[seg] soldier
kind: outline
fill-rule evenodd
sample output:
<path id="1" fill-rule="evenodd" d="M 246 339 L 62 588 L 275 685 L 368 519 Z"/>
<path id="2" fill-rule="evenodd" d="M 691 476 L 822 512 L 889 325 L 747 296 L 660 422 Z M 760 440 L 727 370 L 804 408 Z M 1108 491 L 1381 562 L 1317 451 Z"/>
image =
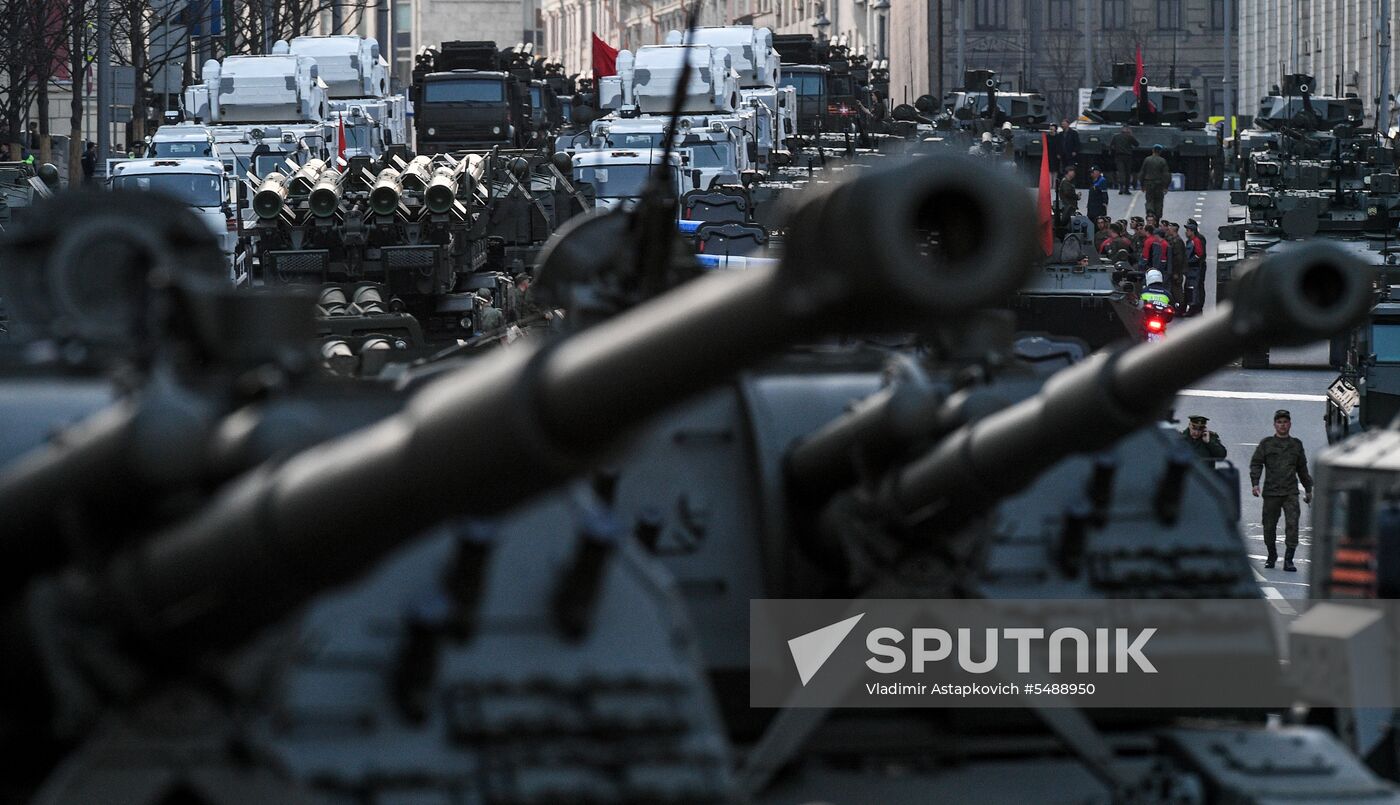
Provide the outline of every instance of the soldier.
<path id="1" fill-rule="evenodd" d="M 1162 216 L 1164 199 L 1171 181 L 1171 173 L 1169 165 L 1162 155 L 1163 148 L 1159 143 L 1152 147 L 1152 154 L 1144 160 L 1140 173 L 1140 179 L 1147 198 L 1146 207 L 1148 215 Z"/>
<path id="2" fill-rule="evenodd" d="M 476 293 L 481 303 L 477 313 L 477 330 L 479 334 L 487 334 L 499 329 L 505 325 L 505 318 L 503 312 L 492 304 L 492 292 L 488 289 L 481 289 Z"/>
<path id="3" fill-rule="evenodd" d="M 1193 415 L 1188 417 L 1188 427 L 1181 432 L 1188 445 L 1195 453 L 1199 457 L 1205 460 L 1214 460 L 1227 458 L 1227 450 L 1216 433 L 1207 429 L 1208 418 L 1201 415 Z"/>
<path id="4" fill-rule="evenodd" d="M 1126 126 L 1119 129 L 1110 140 L 1109 149 L 1114 158 L 1119 195 L 1129 194 L 1132 182 L 1132 171 L 1131 166 L 1133 151 L 1138 147 L 1138 140 Z"/>
<path id="5" fill-rule="evenodd" d="M 1078 204 L 1079 196 L 1074 186 L 1075 168 L 1071 166 L 1066 169 L 1065 173 L 1058 186 L 1058 195 L 1061 215 L 1067 218 L 1078 213 Z"/>
<path id="6" fill-rule="evenodd" d="M 1300 481 L 1304 489 L 1304 503 L 1311 503 L 1313 481 L 1308 471 L 1306 456 L 1302 442 L 1290 436 L 1291 416 L 1290 411 L 1281 409 L 1274 414 L 1275 435 L 1267 437 L 1258 444 L 1250 463 L 1252 493 L 1256 498 L 1261 496 L 1260 477 L 1266 475 L 1262 492 L 1262 505 L 1264 537 L 1267 551 L 1266 568 L 1274 568 L 1277 559 L 1276 544 L 1276 529 L 1280 513 L 1284 515 L 1286 548 L 1284 571 L 1297 571 L 1293 561 L 1298 540 L 1298 524 L 1300 513 L 1298 498 L 1298 486 Z"/>

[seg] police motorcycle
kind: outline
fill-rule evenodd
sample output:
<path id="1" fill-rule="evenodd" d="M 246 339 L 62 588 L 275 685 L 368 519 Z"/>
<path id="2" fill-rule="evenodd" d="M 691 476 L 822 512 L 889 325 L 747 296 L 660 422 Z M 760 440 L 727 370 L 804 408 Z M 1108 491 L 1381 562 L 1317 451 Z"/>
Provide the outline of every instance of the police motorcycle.
<path id="1" fill-rule="evenodd" d="M 1166 290 L 1154 290 L 1153 285 L 1164 286 L 1163 276 L 1160 271 L 1154 269 L 1146 272 L 1144 279 L 1144 286 L 1140 296 L 1143 340 L 1147 342 L 1162 341 L 1165 337 L 1167 326 L 1175 316 L 1175 308 Z"/>

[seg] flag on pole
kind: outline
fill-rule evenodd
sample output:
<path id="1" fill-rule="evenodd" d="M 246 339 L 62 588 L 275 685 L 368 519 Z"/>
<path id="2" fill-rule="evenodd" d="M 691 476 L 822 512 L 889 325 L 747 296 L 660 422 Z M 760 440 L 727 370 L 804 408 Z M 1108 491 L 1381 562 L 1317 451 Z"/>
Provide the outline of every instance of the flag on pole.
<path id="1" fill-rule="evenodd" d="M 592 63 L 595 82 L 599 79 L 606 76 L 612 76 L 617 74 L 616 59 L 619 49 L 611 47 L 595 33 L 592 36 Z"/>
<path id="2" fill-rule="evenodd" d="M 1134 83 L 1134 87 L 1139 107 L 1149 112 L 1155 112 L 1155 109 L 1149 100 L 1143 60 L 1140 45 L 1138 45 L 1136 51 L 1136 67 Z"/>
<path id="3" fill-rule="evenodd" d="M 1053 250 L 1053 215 L 1051 201 L 1051 180 L 1048 153 L 1049 149 L 1047 136 L 1042 131 L 1042 153 L 1038 191 L 1039 235 L 1040 244 L 1045 255 L 1049 256 Z"/>

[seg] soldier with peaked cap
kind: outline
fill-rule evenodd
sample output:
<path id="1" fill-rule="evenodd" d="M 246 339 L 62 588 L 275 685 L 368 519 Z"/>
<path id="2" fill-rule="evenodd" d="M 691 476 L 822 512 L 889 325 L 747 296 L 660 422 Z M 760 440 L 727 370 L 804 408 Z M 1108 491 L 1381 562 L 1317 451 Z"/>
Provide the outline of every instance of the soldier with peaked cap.
<path id="1" fill-rule="evenodd" d="M 1280 514 L 1284 515 L 1286 548 L 1284 571 L 1296 571 L 1293 561 L 1298 540 L 1300 509 L 1298 501 L 1298 488 L 1300 481 L 1304 490 L 1304 502 L 1311 503 L 1313 480 L 1308 470 L 1305 451 L 1301 441 L 1291 435 L 1291 413 L 1281 408 L 1274 415 L 1275 434 L 1264 439 L 1257 446 L 1250 463 L 1252 495 L 1263 498 L 1263 533 L 1267 555 L 1265 568 L 1274 568 L 1277 559 L 1276 544 L 1276 530 Z M 1264 484 L 1261 490 L 1261 474 Z"/>
<path id="2" fill-rule="evenodd" d="M 1193 415 L 1188 418 L 1188 427 L 1181 432 L 1187 443 L 1199 458 L 1208 460 L 1223 459 L 1227 457 L 1227 450 L 1221 441 L 1218 434 L 1207 429 L 1208 418 L 1201 415 Z"/>

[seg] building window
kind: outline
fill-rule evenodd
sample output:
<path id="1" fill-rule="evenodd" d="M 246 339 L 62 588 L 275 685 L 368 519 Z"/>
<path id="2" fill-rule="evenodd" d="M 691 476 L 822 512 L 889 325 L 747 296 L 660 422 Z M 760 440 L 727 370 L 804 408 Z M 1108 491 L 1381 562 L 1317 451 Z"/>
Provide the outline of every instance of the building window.
<path id="1" fill-rule="evenodd" d="M 1157 0 L 1157 29 L 1173 30 L 1182 28 L 1182 0 Z"/>
<path id="2" fill-rule="evenodd" d="M 1223 29 L 1225 21 L 1225 0 L 1209 0 L 1210 22 L 1211 28 L 1216 29 Z"/>
<path id="3" fill-rule="evenodd" d="M 1048 11 L 1049 15 L 1048 28 L 1053 30 L 1058 29 L 1074 29 L 1073 9 L 1075 0 L 1048 0 Z"/>
<path id="4" fill-rule="evenodd" d="M 1102 0 L 1103 16 L 1103 29 L 1108 30 L 1121 30 L 1127 28 L 1127 0 Z"/>
<path id="5" fill-rule="evenodd" d="M 1007 25 L 1007 0 L 975 0 L 974 15 L 974 26 L 978 29 L 1005 29 Z"/>

